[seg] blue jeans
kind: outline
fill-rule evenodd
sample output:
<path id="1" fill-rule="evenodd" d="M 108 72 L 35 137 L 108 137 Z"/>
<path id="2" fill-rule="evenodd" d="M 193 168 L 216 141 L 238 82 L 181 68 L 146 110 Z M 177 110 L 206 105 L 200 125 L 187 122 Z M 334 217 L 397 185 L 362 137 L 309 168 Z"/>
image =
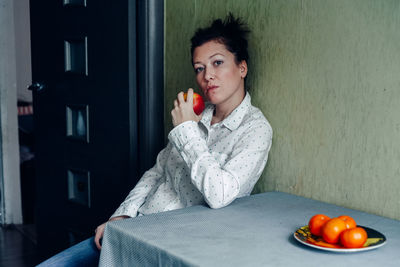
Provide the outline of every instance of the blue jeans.
<path id="1" fill-rule="evenodd" d="M 100 252 L 97 248 L 94 242 L 94 236 L 81 242 L 61 252 L 41 263 L 36 267 L 45 267 L 49 266 L 56 267 L 68 266 L 69 267 L 76 267 L 83 266 L 85 267 L 98 266 L 99 262 Z"/>

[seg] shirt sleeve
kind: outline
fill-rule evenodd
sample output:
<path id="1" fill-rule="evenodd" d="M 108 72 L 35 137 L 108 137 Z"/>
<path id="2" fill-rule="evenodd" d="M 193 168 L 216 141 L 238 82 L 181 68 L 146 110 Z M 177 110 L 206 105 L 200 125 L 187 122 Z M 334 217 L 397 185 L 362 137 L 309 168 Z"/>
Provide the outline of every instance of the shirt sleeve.
<path id="1" fill-rule="evenodd" d="M 219 156 L 210 152 L 205 139 L 202 136 L 198 124 L 193 121 L 180 124 L 171 131 L 169 135 L 169 139 L 175 146 L 191 170 L 191 180 L 193 184 L 203 195 L 208 205 L 212 208 L 220 208 L 226 206 L 238 197 L 249 195 L 255 184 L 259 178 L 266 164 L 272 140 L 272 130 L 268 123 L 262 121 L 254 123 L 248 126 L 238 138 L 239 141 L 235 144 L 232 151 L 228 152 L 223 156 L 227 158 L 222 163 L 215 158 Z"/>
<path id="2" fill-rule="evenodd" d="M 136 217 L 138 210 L 145 201 L 149 193 L 160 180 L 164 174 L 164 168 L 166 164 L 167 160 L 173 146 L 169 143 L 166 148 L 165 148 L 158 154 L 157 158 L 156 163 L 152 168 L 145 172 L 139 181 L 134 188 L 130 192 L 126 198 L 119 207 L 110 218 L 125 215 L 131 217 Z"/>

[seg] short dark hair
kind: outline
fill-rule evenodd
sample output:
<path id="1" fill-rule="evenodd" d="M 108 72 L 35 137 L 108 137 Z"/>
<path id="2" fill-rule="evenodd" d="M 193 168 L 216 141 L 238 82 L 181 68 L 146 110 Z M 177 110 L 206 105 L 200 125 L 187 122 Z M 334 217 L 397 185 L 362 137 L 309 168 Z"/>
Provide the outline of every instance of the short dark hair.
<path id="1" fill-rule="evenodd" d="M 191 51 L 192 59 L 195 48 L 200 46 L 205 43 L 209 41 L 216 41 L 224 44 L 227 50 L 234 54 L 236 63 L 239 64 L 244 59 L 247 63 L 249 59 L 248 50 L 247 51 L 248 45 L 247 36 L 250 32 L 247 26 L 240 18 L 235 18 L 230 12 L 225 20 L 217 19 L 212 22 L 211 26 L 204 28 L 199 28 L 191 39 Z"/>

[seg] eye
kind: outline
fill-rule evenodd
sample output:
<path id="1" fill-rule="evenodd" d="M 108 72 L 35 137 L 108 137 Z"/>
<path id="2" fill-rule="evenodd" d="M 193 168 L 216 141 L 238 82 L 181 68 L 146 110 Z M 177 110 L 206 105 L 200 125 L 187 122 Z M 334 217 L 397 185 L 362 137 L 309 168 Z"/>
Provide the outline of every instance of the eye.
<path id="1" fill-rule="evenodd" d="M 218 66 L 222 64 L 224 62 L 221 60 L 216 60 L 214 63 L 215 66 Z"/>
<path id="2" fill-rule="evenodd" d="M 197 74 L 204 70 L 204 67 L 197 67 L 194 69 L 196 74 Z"/>

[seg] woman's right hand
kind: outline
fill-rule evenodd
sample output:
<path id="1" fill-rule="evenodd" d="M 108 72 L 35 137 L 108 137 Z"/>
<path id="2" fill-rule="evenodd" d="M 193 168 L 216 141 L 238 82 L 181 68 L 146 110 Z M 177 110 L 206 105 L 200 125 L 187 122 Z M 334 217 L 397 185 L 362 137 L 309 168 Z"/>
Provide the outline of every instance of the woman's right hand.
<path id="1" fill-rule="evenodd" d="M 96 245 L 96 246 L 100 251 L 102 247 L 100 241 L 102 238 L 104 234 L 105 227 L 107 223 L 108 222 L 105 222 L 97 227 L 95 231 L 95 236 L 94 241 Z M 112 221 L 129 218 L 129 216 L 119 216 L 117 217 L 112 218 L 108 221 Z"/>

